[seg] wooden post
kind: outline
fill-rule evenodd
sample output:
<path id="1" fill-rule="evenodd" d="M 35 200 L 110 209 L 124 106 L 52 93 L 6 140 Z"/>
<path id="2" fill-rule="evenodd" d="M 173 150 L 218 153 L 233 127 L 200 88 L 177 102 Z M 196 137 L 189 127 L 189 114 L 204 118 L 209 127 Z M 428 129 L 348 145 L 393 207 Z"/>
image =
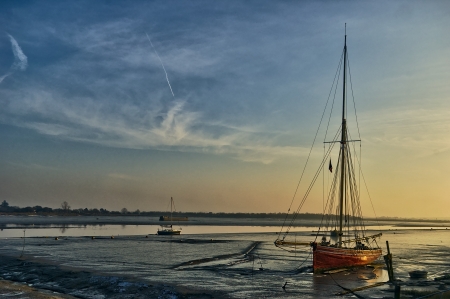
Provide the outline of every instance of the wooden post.
<path id="1" fill-rule="evenodd" d="M 394 282 L 394 276 L 392 262 L 392 255 L 390 252 L 389 244 L 387 240 L 386 242 L 387 250 L 388 251 L 387 255 L 384 256 L 384 259 L 387 266 L 387 268 L 389 279 L 390 282 Z"/>
<path id="2" fill-rule="evenodd" d="M 386 242 L 387 250 L 387 254 L 383 256 L 386 263 L 389 278 L 389 282 L 394 283 L 395 289 L 394 298 L 396 299 L 400 299 L 401 287 L 400 285 L 396 284 L 395 283 L 393 267 L 392 260 L 392 255 L 390 252 L 389 244 L 387 240 Z"/>
<path id="3" fill-rule="evenodd" d="M 400 299 L 401 288 L 400 285 L 395 285 L 395 288 L 394 299 Z"/>

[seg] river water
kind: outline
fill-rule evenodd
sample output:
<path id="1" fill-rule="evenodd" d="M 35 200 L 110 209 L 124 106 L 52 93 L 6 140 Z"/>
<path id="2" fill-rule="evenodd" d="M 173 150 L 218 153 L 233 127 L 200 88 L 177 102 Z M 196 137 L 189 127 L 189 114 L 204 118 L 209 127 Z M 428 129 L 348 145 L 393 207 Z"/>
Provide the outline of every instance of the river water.
<path id="1" fill-rule="evenodd" d="M 343 287 L 350 289 L 388 280 L 387 273 L 383 268 L 371 268 L 367 267 L 330 275 L 315 275 L 311 273 L 311 252 L 309 247 L 298 248 L 294 251 L 284 251 L 273 245 L 279 230 L 279 226 L 193 226 L 183 225 L 182 236 L 156 236 L 157 225 L 117 225 L 87 226 L 71 225 L 27 228 L 23 239 L 24 230 L 22 226 L 4 226 L 0 234 L 0 255 L 17 256 L 21 255 L 62 266 L 100 272 L 116 276 L 130 276 L 140 281 L 151 283 L 168 283 L 204 291 L 220 291 L 230 298 L 328 298 L 341 291 Z M 381 228 L 383 235 L 379 243 L 385 253 L 385 240 L 389 241 L 390 249 L 393 254 L 396 279 L 409 281 L 408 272 L 412 270 L 427 270 L 429 274 L 428 281 L 450 269 L 450 230 L 443 227 L 394 227 L 389 225 Z M 392 297 L 392 286 L 387 285 L 361 292 L 364 298 L 375 298 Z M 295 231 L 295 238 L 300 242 L 309 242 L 314 240 L 311 227 L 298 227 Z"/>

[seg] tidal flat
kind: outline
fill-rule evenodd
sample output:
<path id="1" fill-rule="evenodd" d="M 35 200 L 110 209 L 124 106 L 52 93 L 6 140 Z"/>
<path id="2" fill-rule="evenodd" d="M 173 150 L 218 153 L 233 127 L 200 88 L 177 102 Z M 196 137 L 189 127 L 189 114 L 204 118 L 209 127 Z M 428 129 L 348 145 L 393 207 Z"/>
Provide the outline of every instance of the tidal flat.
<path id="1" fill-rule="evenodd" d="M 82 298 L 328 298 L 347 290 L 389 281 L 382 259 L 377 265 L 353 269 L 333 274 L 313 274 L 311 267 L 311 250 L 308 246 L 289 251 L 278 249 L 273 243 L 280 228 L 279 220 L 239 219 L 201 219 L 175 224 L 184 228 L 180 236 L 161 236 L 155 235 L 159 222 L 155 219 L 143 219 L 139 217 L 114 217 L 110 219 L 75 217 L 32 217 L 0 216 L 0 256 L 0 277 L 6 280 L 23 283 L 30 287 Z M 450 222 L 413 222 L 392 221 L 380 224 L 368 223 L 372 230 L 384 232 L 378 243 L 386 254 L 385 242 L 389 241 L 394 263 L 394 273 L 405 295 L 412 292 L 440 293 L 445 295 L 450 288 L 450 229 Z M 394 285 L 386 283 L 380 286 L 356 292 L 364 298 L 393 298 Z M 292 233 L 298 241 L 313 242 L 316 223 L 300 223 Z M 408 272 L 413 270 L 427 270 L 429 276 L 425 279 L 410 279 Z M 340 297 L 355 298 L 352 293 Z"/>

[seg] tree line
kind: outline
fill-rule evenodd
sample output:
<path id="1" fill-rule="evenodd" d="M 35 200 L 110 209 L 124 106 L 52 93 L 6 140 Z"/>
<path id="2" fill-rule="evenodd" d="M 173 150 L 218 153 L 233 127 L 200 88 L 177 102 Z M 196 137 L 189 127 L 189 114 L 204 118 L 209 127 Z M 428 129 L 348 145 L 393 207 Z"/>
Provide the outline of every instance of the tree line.
<path id="1" fill-rule="evenodd" d="M 52 215 L 67 216 L 90 215 L 140 215 L 140 211 L 129 212 L 125 207 L 120 211 L 110 211 L 106 209 L 102 208 L 99 209 L 95 208 L 91 209 L 85 208 L 80 208 L 72 209 L 67 201 L 62 202 L 60 208 L 56 208 L 44 207 L 38 205 L 31 207 L 30 206 L 26 207 L 11 206 L 6 200 L 2 200 L 4 201 L 0 204 L 0 214 L 25 215 Z"/>
<path id="2" fill-rule="evenodd" d="M 98 209 L 78 208 L 72 209 L 67 201 L 62 202 L 60 208 L 43 207 L 39 205 L 31 207 L 30 206 L 26 207 L 11 206 L 5 199 L 0 205 L 0 214 L 19 215 L 37 215 L 48 216 L 52 215 L 59 216 L 135 216 L 150 216 L 158 217 L 162 215 L 167 215 L 167 212 L 159 211 L 141 211 L 138 209 L 134 211 L 130 211 L 126 208 L 123 208 L 119 211 L 112 211 L 102 208 Z M 173 217 L 205 217 L 228 218 L 278 218 L 282 219 L 286 217 L 286 213 L 231 213 L 219 212 L 215 213 L 211 212 L 177 212 L 173 212 Z M 303 213 L 300 218 L 304 220 L 309 219 L 321 219 L 323 215 L 314 213 Z"/>

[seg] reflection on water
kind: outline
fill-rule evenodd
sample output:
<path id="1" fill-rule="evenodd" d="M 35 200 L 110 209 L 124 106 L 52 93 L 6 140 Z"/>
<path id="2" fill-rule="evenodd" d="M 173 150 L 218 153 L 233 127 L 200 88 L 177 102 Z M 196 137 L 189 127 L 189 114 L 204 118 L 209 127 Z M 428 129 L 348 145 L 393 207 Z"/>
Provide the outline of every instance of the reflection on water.
<path id="1" fill-rule="evenodd" d="M 60 227 L 60 231 L 63 235 L 65 233 L 68 228 L 68 225 L 66 224 L 62 224 L 62 227 Z"/>
<path id="2" fill-rule="evenodd" d="M 22 237 L 22 230 L 27 229 L 27 237 L 34 237 L 89 236 L 106 236 L 129 235 L 143 235 L 156 234 L 159 227 L 158 225 L 114 225 L 96 224 L 92 225 L 82 224 L 58 224 L 22 225 L 12 225 L 8 224 L 3 226 L 0 232 L 0 238 Z M 279 226 L 248 226 L 216 225 L 183 225 L 182 230 L 182 235 L 191 234 L 253 233 L 277 233 L 281 230 Z M 380 228 L 379 226 L 368 226 L 367 230 L 380 231 L 386 233 L 401 234 L 407 231 L 414 231 L 423 230 L 427 231 L 438 230 L 447 230 L 447 228 L 437 227 L 410 227 L 384 226 Z M 315 236 L 317 231 L 309 227 L 297 227 L 291 230 L 291 235 L 298 233 L 304 234 L 306 232 L 310 232 L 310 234 Z M 336 236 L 330 235 L 333 240 Z"/>
<path id="3" fill-rule="evenodd" d="M 60 224 L 58 225 L 53 225 L 31 226 L 26 227 L 28 237 L 50 237 L 71 236 L 75 237 L 84 236 L 104 236 L 133 235 L 144 235 L 155 234 L 160 226 L 154 225 L 104 225 L 100 224 L 96 225 L 78 225 Z M 196 226 L 191 225 L 189 226 L 183 226 L 182 234 L 200 234 L 223 233 L 251 233 L 278 232 L 280 228 L 276 227 L 248 226 L 204 226 L 206 225 Z M 0 238 L 22 237 L 21 233 L 24 227 L 14 228 L 18 226 L 10 226 L 0 232 Z M 302 228 L 297 231 L 312 231 L 308 228 Z"/>

